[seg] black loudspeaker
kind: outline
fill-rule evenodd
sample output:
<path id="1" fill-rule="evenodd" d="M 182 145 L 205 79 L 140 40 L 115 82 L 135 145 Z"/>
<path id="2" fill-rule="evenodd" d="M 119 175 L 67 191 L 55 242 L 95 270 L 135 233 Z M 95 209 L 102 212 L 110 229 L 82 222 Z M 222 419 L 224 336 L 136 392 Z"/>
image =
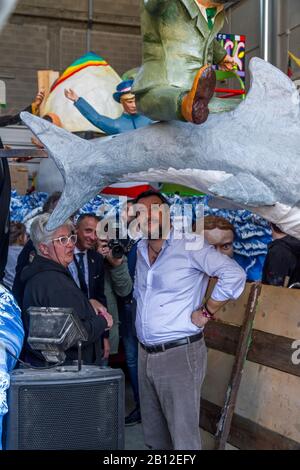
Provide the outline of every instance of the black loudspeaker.
<path id="1" fill-rule="evenodd" d="M 4 448 L 8 450 L 76 450 L 111 450 L 124 449 L 125 395 L 124 375 L 120 369 L 103 368 L 92 366 L 83 366 L 80 372 L 73 366 L 66 366 L 50 370 L 19 369 L 11 373 L 11 384 L 8 393 L 8 405 L 9 409 L 4 428 Z"/>

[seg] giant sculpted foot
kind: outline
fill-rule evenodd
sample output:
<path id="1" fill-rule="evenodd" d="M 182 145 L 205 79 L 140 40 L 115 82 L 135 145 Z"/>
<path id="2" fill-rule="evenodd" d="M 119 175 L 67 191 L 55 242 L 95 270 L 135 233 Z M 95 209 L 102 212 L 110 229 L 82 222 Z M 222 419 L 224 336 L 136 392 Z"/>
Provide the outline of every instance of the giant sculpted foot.
<path id="1" fill-rule="evenodd" d="M 216 83 L 216 74 L 212 67 L 206 65 L 199 70 L 194 80 L 192 88 L 183 98 L 181 111 L 185 120 L 197 124 L 202 124 L 207 120 L 209 112 L 208 108 L 208 104 L 214 94 Z"/>

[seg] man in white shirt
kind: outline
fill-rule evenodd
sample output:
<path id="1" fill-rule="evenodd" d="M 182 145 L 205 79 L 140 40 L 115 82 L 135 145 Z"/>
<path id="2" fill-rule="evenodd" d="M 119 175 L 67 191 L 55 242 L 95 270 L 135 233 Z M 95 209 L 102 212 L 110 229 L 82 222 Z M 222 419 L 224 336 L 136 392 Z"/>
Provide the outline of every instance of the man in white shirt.
<path id="1" fill-rule="evenodd" d="M 140 224 L 147 238 L 138 243 L 137 261 L 134 293 L 137 303 L 136 329 L 139 342 L 139 381 L 142 421 L 146 445 L 153 449 L 201 450 L 199 426 L 201 388 L 206 368 L 206 349 L 203 337 L 203 327 L 228 300 L 238 298 L 244 290 L 246 275 L 235 261 L 219 253 L 211 246 L 197 236 L 192 239 L 183 234 L 180 240 L 171 225 L 170 230 L 163 225 L 162 214 L 154 213 L 153 204 L 163 208 L 169 219 L 168 210 L 165 205 L 165 199 L 161 194 L 152 191 L 141 194 L 135 201 L 145 209 L 139 213 Z M 217 277 L 218 281 L 209 299 L 203 305 L 203 302 L 210 276 Z M 158 237 L 154 238 L 153 233 L 159 233 Z"/>

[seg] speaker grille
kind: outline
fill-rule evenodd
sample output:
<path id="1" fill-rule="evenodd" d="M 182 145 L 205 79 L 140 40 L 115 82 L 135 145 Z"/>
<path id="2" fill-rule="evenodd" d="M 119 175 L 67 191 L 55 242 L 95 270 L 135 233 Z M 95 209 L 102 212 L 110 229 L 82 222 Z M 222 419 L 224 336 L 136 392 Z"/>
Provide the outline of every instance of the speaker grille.
<path id="1" fill-rule="evenodd" d="M 19 391 L 19 449 L 56 449 L 60 450 L 67 449 L 86 449 L 113 450 L 118 448 L 119 417 L 119 405 L 118 401 L 120 382 L 109 380 L 105 382 L 67 385 L 30 386 L 32 387 L 20 386 Z"/>

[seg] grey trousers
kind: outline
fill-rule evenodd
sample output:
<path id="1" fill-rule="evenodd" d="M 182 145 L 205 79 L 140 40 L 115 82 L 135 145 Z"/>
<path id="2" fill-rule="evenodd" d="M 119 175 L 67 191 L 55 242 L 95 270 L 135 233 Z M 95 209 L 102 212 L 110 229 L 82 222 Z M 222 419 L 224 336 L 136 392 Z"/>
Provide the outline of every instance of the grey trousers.
<path id="1" fill-rule="evenodd" d="M 201 450 L 201 444 L 199 424 L 201 387 L 206 373 L 207 353 L 204 338 L 194 343 L 169 349 L 161 353 L 149 354 L 139 345 L 139 365 L 138 363 L 140 399 L 143 431 L 146 445 L 153 449 L 160 450 Z"/>

